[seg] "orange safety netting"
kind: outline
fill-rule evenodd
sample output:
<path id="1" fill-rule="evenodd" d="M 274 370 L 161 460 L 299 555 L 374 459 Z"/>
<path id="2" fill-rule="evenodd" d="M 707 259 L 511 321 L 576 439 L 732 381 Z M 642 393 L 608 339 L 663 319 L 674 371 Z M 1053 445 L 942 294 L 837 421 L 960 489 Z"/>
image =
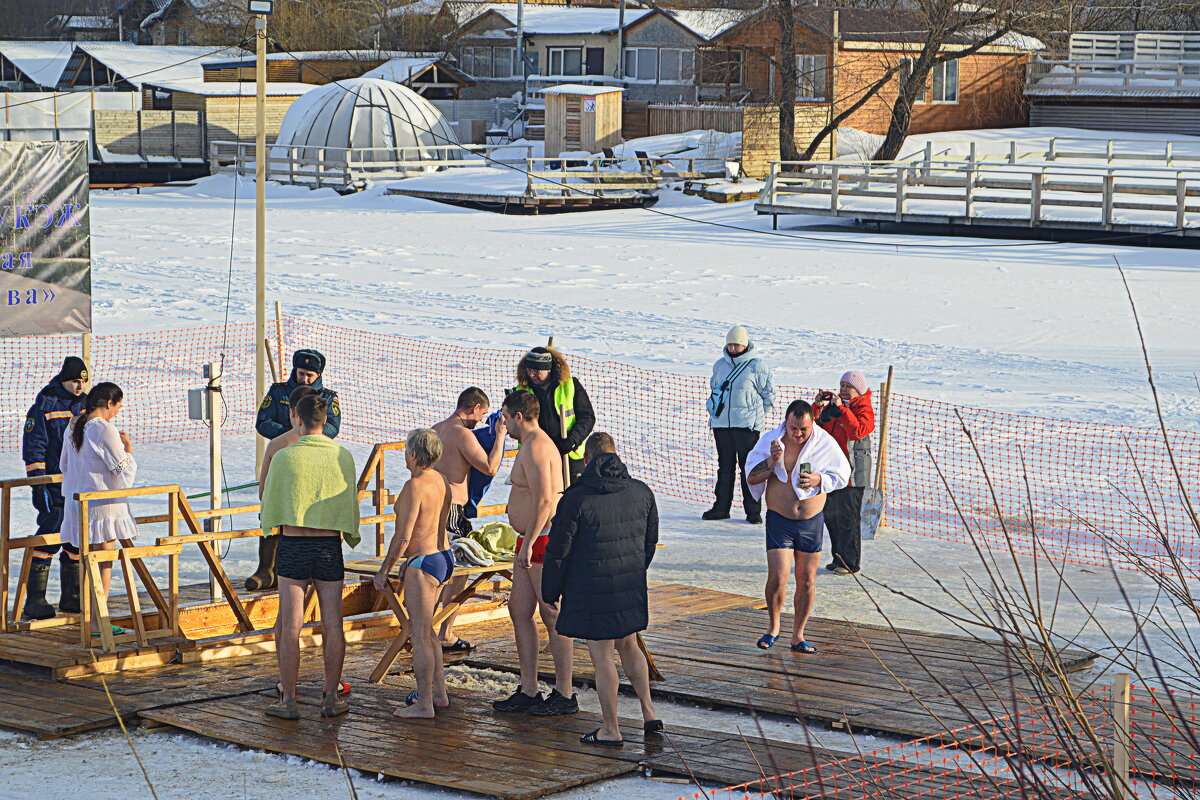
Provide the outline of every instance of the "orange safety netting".
<path id="1" fill-rule="evenodd" d="M 952 730 L 732 786 L 690 794 L 677 800 L 748 800 L 752 798 L 792 798 L 796 800 L 886 800 L 928 798 L 939 800 L 1005 800 L 1022 797 L 1060 797 L 1064 800 L 1102 786 L 1102 778 L 1093 771 L 1077 767 L 1095 765 L 1091 742 L 1085 735 L 1075 738 L 1065 732 L 1068 726 L 1080 732 L 1081 726 L 1064 718 L 1063 709 L 1047 704 Z M 1086 693 L 1080 700 L 1088 726 L 1097 731 L 1110 722 L 1108 706 Z M 799 760 L 820 759 L 820 751 L 800 746 Z M 748 766 L 757 764 L 747 752 Z"/>
<path id="2" fill-rule="evenodd" d="M 1129 566 L 1143 558 L 1143 567 L 1167 569 L 1160 536 L 1165 536 L 1187 569 L 1200 569 L 1200 536 L 1188 513 L 1159 430 L 1006 414 L 894 394 L 890 413 L 886 476 L 887 524 L 911 533 L 1088 564 Z M 281 327 L 285 378 L 293 349 L 312 346 L 327 356 L 325 382 L 341 395 L 343 439 L 365 443 L 395 440 L 412 428 L 444 418 L 465 386 L 482 386 L 496 405 L 514 381 L 520 350 L 464 347 L 286 317 Z M 92 344 L 93 380 L 113 380 L 128 392 L 121 423 L 138 442 L 196 439 L 207 435 L 204 423 L 186 419 L 186 389 L 202 386 L 201 364 L 224 357 L 225 433 L 250 433 L 259 399 L 252 396 L 253 325 L 237 324 L 151 333 L 95 336 Z M 662 494 L 703 505 L 711 502 L 716 460 L 704 405 L 708 379 L 570 356 L 571 369 L 589 393 L 598 418 L 597 429 L 611 432 L 632 472 Z M 8 367 L 0 389 L 0 449 L 18 452 L 21 420 L 38 389 L 55 373 L 64 356 L 80 352 L 77 338 L 0 339 L 0 358 Z M 1185 487 L 1200 486 L 1200 433 L 1172 432 L 1171 438 Z M 813 399 L 811 388 L 779 385 L 773 425 L 791 399 Z M 962 430 L 956 410 L 975 439 L 992 487 Z M 268 323 L 268 337 L 275 346 L 276 326 Z"/>

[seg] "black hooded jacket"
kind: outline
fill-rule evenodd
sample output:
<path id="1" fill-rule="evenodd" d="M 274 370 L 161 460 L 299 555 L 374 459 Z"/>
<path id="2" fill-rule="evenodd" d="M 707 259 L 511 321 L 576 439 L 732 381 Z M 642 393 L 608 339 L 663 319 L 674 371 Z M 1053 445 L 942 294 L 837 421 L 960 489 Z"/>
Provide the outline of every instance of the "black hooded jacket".
<path id="1" fill-rule="evenodd" d="M 602 454 L 590 461 L 579 480 L 567 489 L 559 503 L 549 536 L 542 578 L 543 596 L 547 602 L 560 602 L 556 631 L 565 636 L 590 640 L 619 639 L 645 629 L 648 624 L 647 574 L 658 540 L 658 515 L 654 495 L 647 485 L 632 478 L 616 454 Z"/>

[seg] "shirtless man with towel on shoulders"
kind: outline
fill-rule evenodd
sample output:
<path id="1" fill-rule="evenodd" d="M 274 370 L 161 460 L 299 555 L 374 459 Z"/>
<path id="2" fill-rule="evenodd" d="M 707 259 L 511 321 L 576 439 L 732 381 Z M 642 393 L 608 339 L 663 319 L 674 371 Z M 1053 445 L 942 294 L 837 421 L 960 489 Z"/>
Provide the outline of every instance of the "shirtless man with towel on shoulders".
<path id="1" fill-rule="evenodd" d="M 768 651 L 779 637 L 781 612 L 793 563 L 796 573 L 795 609 L 791 649 L 798 653 L 815 654 L 817 649 L 805 640 L 805 627 L 813 606 L 815 581 L 822 551 L 826 494 L 847 485 L 851 467 L 833 437 L 815 424 L 812 407 L 804 400 L 796 400 L 788 406 L 783 423 L 773 430 L 765 432 L 747 458 L 746 464 L 755 464 L 746 480 L 756 499 L 766 495 L 766 544 L 769 573 L 765 591 L 771 629 L 758 640 L 757 647 Z"/>

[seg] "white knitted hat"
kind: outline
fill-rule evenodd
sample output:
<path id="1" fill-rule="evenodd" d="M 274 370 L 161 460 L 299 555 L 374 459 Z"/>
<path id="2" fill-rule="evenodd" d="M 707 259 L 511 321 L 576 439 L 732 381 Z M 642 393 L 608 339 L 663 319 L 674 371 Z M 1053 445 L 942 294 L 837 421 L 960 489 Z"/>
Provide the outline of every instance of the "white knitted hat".
<path id="1" fill-rule="evenodd" d="M 726 344 L 736 344 L 748 347 L 750 339 L 747 331 L 742 325 L 734 325 L 729 331 L 726 338 Z"/>

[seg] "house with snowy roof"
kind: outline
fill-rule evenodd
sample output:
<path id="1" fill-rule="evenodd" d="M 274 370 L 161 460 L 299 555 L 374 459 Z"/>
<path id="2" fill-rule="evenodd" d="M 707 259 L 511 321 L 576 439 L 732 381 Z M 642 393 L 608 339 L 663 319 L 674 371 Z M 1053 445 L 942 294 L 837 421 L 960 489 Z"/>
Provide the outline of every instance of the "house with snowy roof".
<path id="1" fill-rule="evenodd" d="M 49 34 L 61 41 L 104 41 L 112 39 L 116 31 L 114 21 L 107 15 L 61 14 L 53 16 L 47 21 L 45 26 Z"/>
<path id="2" fill-rule="evenodd" d="M 526 5 L 522 19 L 525 72 L 532 82 L 531 89 L 556 83 L 624 85 L 628 101 L 685 102 L 695 100 L 694 69 L 697 48 L 705 43 L 705 36 L 667 9 L 626 8 L 623 18 L 618 8 L 574 6 Z M 508 3 L 446 3 L 439 14 L 452 22 L 453 33 L 448 37 L 461 69 L 478 82 L 464 97 L 487 98 L 510 96 L 523 89 L 522 65 L 517 53 L 517 5 Z M 705 12 L 693 12 L 693 24 L 698 24 Z"/>
<path id="3" fill-rule="evenodd" d="M 833 114 L 844 98 L 858 98 L 892 69 L 916 58 L 926 42 L 928 23 L 920 13 L 906 10 L 812 6 L 795 9 L 797 93 L 799 103 L 825 104 Z M 1026 125 L 1026 110 L 1022 97 L 1024 66 L 1045 45 L 1031 37 L 1010 33 L 966 56 L 937 65 L 912 112 L 911 133 Z M 703 99 L 736 102 L 769 102 L 779 97 L 780 28 L 776 16 L 767 8 L 750 13 L 711 38 L 697 61 L 698 95 Z M 886 133 L 900 80 L 894 78 L 846 120 L 845 125 L 876 134 Z M 955 34 L 941 46 L 944 51 L 962 50 L 989 34 L 982 26 Z"/>
<path id="4" fill-rule="evenodd" d="M 1039 57 L 1029 64 L 1025 90 L 1032 125 L 1200 135 L 1200 31 L 1083 31 L 1070 34 L 1067 55 Z"/>

